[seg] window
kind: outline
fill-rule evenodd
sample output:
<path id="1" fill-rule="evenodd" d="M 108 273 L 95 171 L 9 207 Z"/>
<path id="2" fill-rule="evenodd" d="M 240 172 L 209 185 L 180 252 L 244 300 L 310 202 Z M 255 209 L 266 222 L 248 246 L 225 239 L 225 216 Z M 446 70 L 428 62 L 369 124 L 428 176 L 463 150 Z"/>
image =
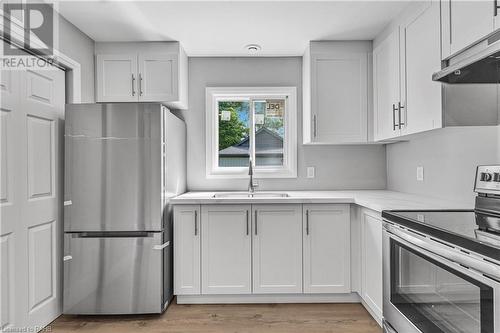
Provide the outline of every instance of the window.
<path id="1" fill-rule="evenodd" d="M 247 177 L 249 163 L 252 161 L 256 178 L 292 178 L 297 176 L 296 149 L 296 87 L 275 87 L 267 88 L 253 87 L 251 88 L 206 88 L 207 103 L 206 124 L 206 170 L 208 178 L 234 178 Z"/>

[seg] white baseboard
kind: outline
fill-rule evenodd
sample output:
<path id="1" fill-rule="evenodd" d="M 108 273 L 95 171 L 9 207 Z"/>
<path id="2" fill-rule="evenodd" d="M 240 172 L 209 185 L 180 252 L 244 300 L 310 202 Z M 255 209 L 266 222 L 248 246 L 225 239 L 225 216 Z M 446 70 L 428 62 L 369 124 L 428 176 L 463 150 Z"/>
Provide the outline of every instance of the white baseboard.
<path id="1" fill-rule="evenodd" d="M 360 296 L 356 293 L 348 293 L 346 294 L 284 294 L 232 295 L 177 295 L 177 304 L 233 304 L 284 303 L 360 303 Z"/>
<path id="2" fill-rule="evenodd" d="M 364 307 L 378 324 L 382 327 L 382 318 L 376 311 L 372 310 L 372 309 L 360 296 L 361 303 Z"/>

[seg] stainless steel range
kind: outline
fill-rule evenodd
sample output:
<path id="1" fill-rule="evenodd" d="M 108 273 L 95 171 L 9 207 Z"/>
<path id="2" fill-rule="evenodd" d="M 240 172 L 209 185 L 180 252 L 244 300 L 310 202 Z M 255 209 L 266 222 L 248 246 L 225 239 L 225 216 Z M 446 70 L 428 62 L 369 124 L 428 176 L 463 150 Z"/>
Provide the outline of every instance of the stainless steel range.
<path id="1" fill-rule="evenodd" d="M 500 333 L 500 165 L 498 166 L 478 166 L 476 174 L 475 191 L 477 193 L 475 210 L 405 211 L 385 211 L 382 215 L 384 219 L 383 248 L 384 282 L 384 300 L 383 304 L 384 332 L 411 333 L 415 332 L 428 333 Z"/>

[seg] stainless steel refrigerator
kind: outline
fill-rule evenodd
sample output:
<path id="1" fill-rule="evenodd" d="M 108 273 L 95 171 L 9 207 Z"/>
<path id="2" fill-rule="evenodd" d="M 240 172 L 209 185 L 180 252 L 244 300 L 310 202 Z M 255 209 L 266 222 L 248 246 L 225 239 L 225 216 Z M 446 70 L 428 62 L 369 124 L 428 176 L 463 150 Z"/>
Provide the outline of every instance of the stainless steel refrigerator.
<path id="1" fill-rule="evenodd" d="M 119 103 L 104 104 L 67 104 L 65 118 L 65 191 L 64 214 L 64 259 L 63 306 L 65 314 L 123 314 L 160 313 L 164 311 L 173 296 L 172 251 L 172 224 L 169 198 L 184 192 L 186 187 L 185 123 L 161 104 Z"/>

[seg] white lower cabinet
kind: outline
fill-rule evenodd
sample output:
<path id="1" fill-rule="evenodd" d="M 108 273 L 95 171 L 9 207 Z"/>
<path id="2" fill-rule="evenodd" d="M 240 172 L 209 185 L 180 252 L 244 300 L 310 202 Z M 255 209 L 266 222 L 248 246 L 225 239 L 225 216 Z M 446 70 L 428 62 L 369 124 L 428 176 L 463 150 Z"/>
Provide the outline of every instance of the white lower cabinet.
<path id="1" fill-rule="evenodd" d="M 202 294 L 250 294 L 252 290 L 251 253 L 252 241 L 250 219 L 251 205 L 203 205 L 201 219 L 201 241 L 202 245 L 201 254 L 201 266 Z"/>
<path id="2" fill-rule="evenodd" d="M 348 293 L 351 291 L 350 284 L 350 209 L 349 205 L 330 204 L 311 204 L 303 206 L 304 222 L 303 238 L 304 252 L 304 293 Z"/>
<path id="3" fill-rule="evenodd" d="M 200 271 L 201 267 L 200 255 L 200 226 L 199 222 L 200 210 L 200 205 L 179 205 L 174 207 L 174 293 L 177 295 L 199 295 L 201 291 Z"/>
<path id="4" fill-rule="evenodd" d="M 380 213 L 375 212 L 367 209 L 361 209 L 361 296 L 365 304 L 376 318 L 381 322 L 382 316 L 383 290 L 382 273 L 383 275 L 382 256 L 382 219 Z"/>
<path id="5" fill-rule="evenodd" d="M 292 205 L 282 204 L 278 205 L 253 205 L 253 293 L 257 294 L 274 293 L 302 293 L 302 204 Z"/>
<path id="6" fill-rule="evenodd" d="M 212 295 L 288 294 L 351 294 L 350 276 L 350 206 L 346 204 L 262 204 L 254 205 L 236 204 L 208 204 L 204 205 L 174 205 L 174 291 L 177 296 Z"/>

